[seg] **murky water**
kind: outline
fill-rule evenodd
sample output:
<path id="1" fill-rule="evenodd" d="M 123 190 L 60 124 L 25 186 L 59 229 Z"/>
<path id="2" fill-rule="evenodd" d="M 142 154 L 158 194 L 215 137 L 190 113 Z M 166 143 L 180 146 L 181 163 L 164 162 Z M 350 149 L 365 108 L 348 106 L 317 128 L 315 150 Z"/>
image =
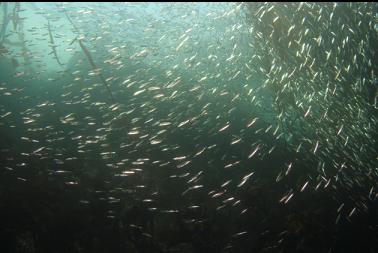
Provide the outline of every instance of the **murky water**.
<path id="1" fill-rule="evenodd" d="M 349 252 L 377 252 L 377 113 L 378 103 L 377 72 L 377 5 L 372 3 L 36 3 L 4 3 L 0 3 L 0 181 L 0 233 L 5 242 L 0 247 L 2 252 Z"/>

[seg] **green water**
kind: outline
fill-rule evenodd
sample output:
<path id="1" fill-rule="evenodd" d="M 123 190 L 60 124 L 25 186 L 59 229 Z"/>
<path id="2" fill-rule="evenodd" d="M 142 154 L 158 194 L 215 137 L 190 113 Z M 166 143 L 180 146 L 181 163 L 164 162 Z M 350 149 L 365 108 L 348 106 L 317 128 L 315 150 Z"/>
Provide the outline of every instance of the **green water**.
<path id="1" fill-rule="evenodd" d="M 377 55 L 376 4 L 356 3 L 28 3 L 4 3 L 0 4 L 0 181 L 0 235 L 4 240 L 1 252 L 358 252 L 373 252 L 377 250 L 377 151 Z"/>

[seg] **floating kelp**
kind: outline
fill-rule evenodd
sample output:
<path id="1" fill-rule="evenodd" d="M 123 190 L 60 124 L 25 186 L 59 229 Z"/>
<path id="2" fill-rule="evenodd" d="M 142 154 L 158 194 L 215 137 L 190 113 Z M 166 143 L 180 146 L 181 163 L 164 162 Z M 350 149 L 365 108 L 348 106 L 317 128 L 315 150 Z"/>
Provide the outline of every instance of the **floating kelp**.
<path id="1" fill-rule="evenodd" d="M 54 54 L 54 57 L 58 63 L 58 64 L 62 66 L 62 64 L 59 59 L 57 53 L 56 48 L 57 46 L 55 45 L 53 37 L 51 27 L 49 19 L 48 22 L 48 29 L 50 41 L 50 46 L 52 50 L 53 51 L 49 54 Z"/>

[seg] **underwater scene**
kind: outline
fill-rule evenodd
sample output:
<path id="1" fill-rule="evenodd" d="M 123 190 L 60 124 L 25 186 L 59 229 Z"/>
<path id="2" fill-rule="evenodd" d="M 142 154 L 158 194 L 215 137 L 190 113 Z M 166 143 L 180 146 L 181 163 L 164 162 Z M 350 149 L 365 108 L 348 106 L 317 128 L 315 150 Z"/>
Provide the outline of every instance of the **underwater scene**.
<path id="1" fill-rule="evenodd" d="M 293 253 L 378 252 L 378 3 L 272 3 L 193 2 L 189 3 L 83 2 L 0 2 L 0 253 L 77 253 L 222 252 Z"/>

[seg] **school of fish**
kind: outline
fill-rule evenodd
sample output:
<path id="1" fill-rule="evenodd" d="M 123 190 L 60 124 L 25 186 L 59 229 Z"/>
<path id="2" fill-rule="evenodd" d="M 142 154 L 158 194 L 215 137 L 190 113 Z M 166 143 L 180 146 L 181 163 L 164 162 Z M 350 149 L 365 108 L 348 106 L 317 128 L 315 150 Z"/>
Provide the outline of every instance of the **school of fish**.
<path id="1" fill-rule="evenodd" d="M 218 234 L 202 230 L 206 225 L 220 222 L 225 235 L 213 252 L 240 252 L 237 248 L 248 244 L 242 238 L 267 238 L 260 248 L 281 248 L 288 236 L 305 230 L 307 217 L 319 215 L 324 208 L 334 227 L 371 212 L 370 206 L 378 200 L 378 127 L 378 60 L 377 3 L 62 3 L 6 3 L 1 3 L 0 54 L 0 146 L 2 168 L 1 177 L 23 184 L 30 183 L 43 175 L 65 189 L 87 189 L 78 198 L 78 204 L 85 206 L 96 200 L 106 203 L 108 222 L 117 220 L 121 226 L 138 231 L 145 240 L 170 241 L 161 235 L 164 217 L 183 220 L 184 227 L 193 234 Z M 137 206 L 150 218 L 124 221 L 129 211 Z M 333 204 L 325 208 L 319 196 L 331 199 Z"/>

